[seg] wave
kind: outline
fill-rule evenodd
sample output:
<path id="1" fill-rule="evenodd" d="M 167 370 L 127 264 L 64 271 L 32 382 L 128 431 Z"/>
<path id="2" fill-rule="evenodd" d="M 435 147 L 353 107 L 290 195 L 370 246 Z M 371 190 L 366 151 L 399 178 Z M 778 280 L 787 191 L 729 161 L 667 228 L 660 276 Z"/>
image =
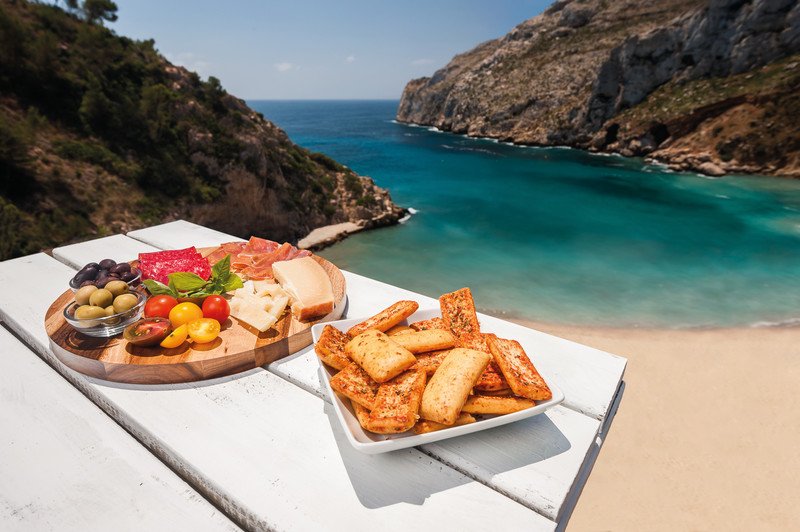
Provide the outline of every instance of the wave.
<path id="1" fill-rule="evenodd" d="M 760 321 L 749 324 L 749 327 L 756 328 L 775 328 L 792 327 L 800 325 L 800 318 L 788 318 L 788 319 L 776 321 Z"/>
<path id="2" fill-rule="evenodd" d="M 503 155 L 491 150 L 481 148 L 459 147 L 451 146 L 446 144 L 442 144 L 441 147 L 446 149 L 458 151 L 469 152 L 475 152 L 488 154 L 490 155 L 502 157 Z"/>
<path id="3" fill-rule="evenodd" d="M 408 221 L 411 217 L 419 212 L 418 210 L 412 207 L 407 208 L 408 214 L 400 219 L 398 221 L 399 224 L 403 224 Z"/>

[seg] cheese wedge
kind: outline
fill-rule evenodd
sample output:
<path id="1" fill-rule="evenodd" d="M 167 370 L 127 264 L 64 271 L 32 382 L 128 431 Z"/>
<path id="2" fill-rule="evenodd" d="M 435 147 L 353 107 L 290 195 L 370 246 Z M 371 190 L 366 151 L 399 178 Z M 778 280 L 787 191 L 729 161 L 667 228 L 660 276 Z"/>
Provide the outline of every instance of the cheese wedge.
<path id="1" fill-rule="evenodd" d="M 334 305 L 333 289 L 328 275 L 319 263 L 311 257 L 303 257 L 286 261 L 275 262 L 272 267 L 275 278 L 290 297 L 292 312 L 299 320 L 304 321 L 323 316 L 333 311 Z"/>

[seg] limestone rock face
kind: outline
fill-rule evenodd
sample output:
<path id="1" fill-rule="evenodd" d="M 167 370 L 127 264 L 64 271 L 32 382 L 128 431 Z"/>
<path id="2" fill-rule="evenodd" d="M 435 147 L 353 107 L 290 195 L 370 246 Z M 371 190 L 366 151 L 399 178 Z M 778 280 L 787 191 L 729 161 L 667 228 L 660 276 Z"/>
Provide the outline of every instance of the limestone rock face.
<path id="1" fill-rule="evenodd" d="M 455 58 L 431 77 L 409 81 L 396 114 L 399 121 L 436 126 L 440 129 L 534 145 L 564 145 L 669 159 L 669 148 L 683 138 L 682 150 L 710 152 L 715 165 L 733 171 L 752 171 L 800 176 L 800 169 L 791 153 L 800 150 L 791 139 L 792 124 L 778 115 L 769 118 L 784 143 L 780 151 L 791 155 L 772 160 L 757 143 L 758 131 L 771 103 L 792 110 L 800 77 L 791 62 L 800 51 L 800 3 L 795 0 L 666 0 L 655 2 L 640 0 L 559 0 L 542 14 L 522 23 L 505 36 L 485 43 Z M 749 102 L 750 121 L 739 117 L 734 125 L 720 119 L 722 115 Z M 738 138 L 734 148 L 727 150 L 716 147 L 731 140 L 728 135 Z M 700 134 L 705 128 L 716 134 Z"/>

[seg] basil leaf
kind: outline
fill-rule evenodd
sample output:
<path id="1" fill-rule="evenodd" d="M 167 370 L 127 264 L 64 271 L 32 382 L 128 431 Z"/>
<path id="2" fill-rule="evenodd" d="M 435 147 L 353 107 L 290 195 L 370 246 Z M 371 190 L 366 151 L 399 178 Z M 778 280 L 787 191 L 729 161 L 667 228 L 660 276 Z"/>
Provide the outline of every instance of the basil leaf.
<path id="1" fill-rule="evenodd" d="M 241 278 L 236 274 L 230 274 L 228 278 L 223 285 L 223 292 L 229 292 L 243 287 L 243 283 Z"/>
<path id="2" fill-rule="evenodd" d="M 226 282 L 231 274 L 230 271 L 230 254 L 229 254 L 219 261 L 212 267 L 211 280 L 219 279 L 222 283 Z"/>
<path id="3" fill-rule="evenodd" d="M 170 285 L 179 291 L 194 291 L 202 288 L 208 283 L 195 273 L 183 272 L 178 272 L 170 274 L 169 273 Z"/>
<path id="4" fill-rule="evenodd" d="M 168 286 L 155 280 L 151 279 L 143 280 L 143 283 L 151 295 L 169 295 L 175 297 L 179 295 Z"/>

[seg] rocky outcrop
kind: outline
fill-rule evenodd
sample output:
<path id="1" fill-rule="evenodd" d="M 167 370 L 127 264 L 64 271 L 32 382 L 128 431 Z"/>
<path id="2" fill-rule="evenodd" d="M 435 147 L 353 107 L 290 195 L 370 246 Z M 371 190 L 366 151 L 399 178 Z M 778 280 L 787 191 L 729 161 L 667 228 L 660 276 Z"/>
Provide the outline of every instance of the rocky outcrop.
<path id="1" fill-rule="evenodd" d="M 745 122 L 739 114 L 748 114 L 755 125 L 762 121 L 771 103 L 792 106 L 800 77 L 793 72 L 793 55 L 800 53 L 800 3 L 793 0 L 619 1 L 560 0 L 542 14 L 519 25 L 507 35 L 458 56 L 431 77 L 411 81 L 404 92 L 396 115 L 399 121 L 433 125 L 444 130 L 535 145 L 560 144 L 632 155 L 646 155 L 670 163 L 677 146 L 682 153 L 707 153 L 716 168 L 682 157 L 677 167 L 706 171 L 750 171 L 800 176 L 800 168 L 791 152 L 800 151 L 787 133 L 779 159 L 769 160 L 753 131 L 727 127 L 732 110 L 737 122 Z M 780 116 L 766 117 L 775 129 L 792 132 L 796 127 Z M 716 132 L 712 139 L 701 133 L 706 128 Z M 735 148 L 726 150 L 732 139 Z"/>

